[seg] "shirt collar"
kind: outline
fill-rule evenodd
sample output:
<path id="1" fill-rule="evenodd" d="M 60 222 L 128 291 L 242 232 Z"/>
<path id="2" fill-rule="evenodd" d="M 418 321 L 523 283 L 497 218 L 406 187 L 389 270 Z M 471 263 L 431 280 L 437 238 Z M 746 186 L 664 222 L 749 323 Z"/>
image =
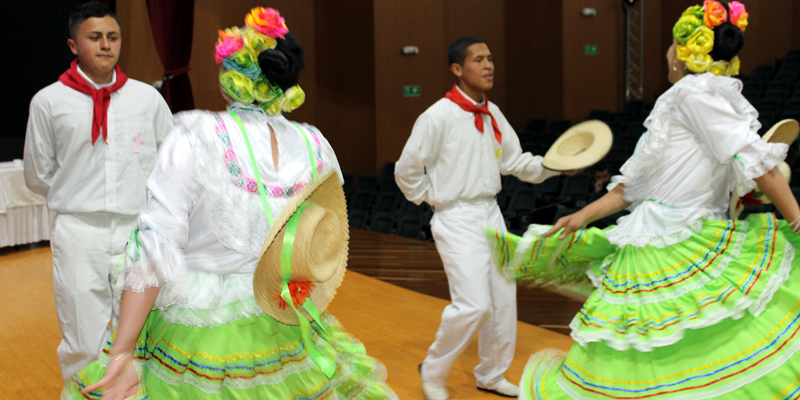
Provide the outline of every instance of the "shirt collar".
<path id="1" fill-rule="evenodd" d="M 461 95 L 473 104 L 479 107 L 483 107 L 485 104 L 485 96 L 482 96 L 481 100 L 480 102 L 476 102 L 469 96 L 462 91 L 458 85 L 456 85 L 457 90 L 461 93 Z"/>
<path id="2" fill-rule="evenodd" d="M 112 73 L 112 79 L 110 83 L 106 84 L 97 84 L 92 81 L 82 70 L 78 63 L 77 69 L 81 76 L 96 90 L 98 90 L 104 87 L 108 87 L 113 86 L 116 82 L 116 68 Z"/>

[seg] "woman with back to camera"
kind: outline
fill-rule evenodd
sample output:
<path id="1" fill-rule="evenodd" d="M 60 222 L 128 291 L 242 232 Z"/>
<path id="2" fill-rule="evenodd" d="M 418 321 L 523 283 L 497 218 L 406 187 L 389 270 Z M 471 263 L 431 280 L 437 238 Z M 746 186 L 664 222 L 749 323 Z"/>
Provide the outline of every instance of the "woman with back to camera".
<path id="1" fill-rule="evenodd" d="M 670 81 L 675 84 L 658 99 L 644 126 L 648 128 L 637 150 L 612 180 L 607 195 L 578 212 L 559 220 L 554 227 L 532 226 L 524 237 L 499 237 L 497 251 L 514 251 L 513 259 L 503 264 L 504 272 L 522 282 L 566 284 L 588 277 L 595 289 L 570 325 L 575 342 L 567 355 L 550 349 L 533 355 L 522 378 L 520 398 L 533 399 L 794 399 L 800 392 L 800 356 L 800 277 L 794 251 L 800 244 L 800 208 L 777 168 L 786 155 L 787 145 L 765 143 L 758 135 L 757 112 L 740 93 L 742 83 L 734 77 L 740 68 L 737 54 L 743 45 L 748 16 L 742 3 L 709 1 L 686 10 L 673 29 L 674 41 L 667 54 Z M 754 214 L 741 221 L 727 217 L 731 190 L 746 194 L 757 186 L 770 197 L 786 220 L 779 220 L 772 214 Z M 629 207 L 633 211 L 608 230 L 583 229 L 586 224 Z"/>
<path id="2" fill-rule="evenodd" d="M 119 284 L 124 289 L 118 330 L 97 361 L 81 369 L 66 385 L 62 398 L 146 399 L 392 399 L 397 397 L 385 383 L 385 366 L 367 355 L 361 342 L 344 332 L 337 320 L 325 311 L 343 277 L 347 254 L 347 222 L 339 165 L 330 145 L 316 128 L 290 121 L 280 114 L 300 107 L 305 97 L 298 84 L 304 61 L 302 49 L 275 9 L 256 7 L 246 17 L 246 27 L 221 30 L 215 60 L 222 65 L 219 78 L 222 94 L 229 102 L 226 112 L 192 111 L 176 114 L 175 127 L 163 145 L 147 185 L 151 197 L 128 244 L 126 267 Z"/>

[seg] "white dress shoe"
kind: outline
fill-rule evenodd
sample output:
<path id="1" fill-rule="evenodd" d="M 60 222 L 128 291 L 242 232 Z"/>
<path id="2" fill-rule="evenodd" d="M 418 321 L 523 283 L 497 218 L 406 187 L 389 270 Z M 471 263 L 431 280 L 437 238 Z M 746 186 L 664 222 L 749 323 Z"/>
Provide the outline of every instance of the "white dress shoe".
<path id="1" fill-rule="evenodd" d="M 425 381 L 425 380 L 422 376 L 421 368 L 423 367 L 421 363 L 418 368 L 422 382 L 422 387 L 424 395 L 427 400 L 449 400 L 449 393 L 446 387 L 433 384 Z"/>
<path id="2" fill-rule="evenodd" d="M 519 395 L 519 387 L 511 383 L 504 379 L 504 380 L 492 388 L 483 388 L 478 385 L 478 389 L 487 392 L 503 397 L 513 398 L 517 398 Z"/>

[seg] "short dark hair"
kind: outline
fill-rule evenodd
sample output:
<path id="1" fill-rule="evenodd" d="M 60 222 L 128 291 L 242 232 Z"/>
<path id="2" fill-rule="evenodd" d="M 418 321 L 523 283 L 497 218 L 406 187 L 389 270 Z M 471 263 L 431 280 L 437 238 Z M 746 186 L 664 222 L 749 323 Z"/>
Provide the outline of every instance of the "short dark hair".
<path id="1" fill-rule="evenodd" d="M 485 43 L 476 37 L 468 36 L 466 37 L 462 37 L 454 41 L 448 48 L 448 65 L 451 65 L 455 63 L 463 66 L 468 53 L 468 48 L 472 45 L 478 43 Z"/>
<path id="2" fill-rule="evenodd" d="M 87 3 L 82 4 L 75 8 L 69 18 L 69 36 L 74 39 L 76 36 L 80 26 L 84 21 L 90 18 L 101 18 L 111 15 L 119 25 L 119 21 L 113 11 L 104 4 L 97 1 L 92 1 Z"/>

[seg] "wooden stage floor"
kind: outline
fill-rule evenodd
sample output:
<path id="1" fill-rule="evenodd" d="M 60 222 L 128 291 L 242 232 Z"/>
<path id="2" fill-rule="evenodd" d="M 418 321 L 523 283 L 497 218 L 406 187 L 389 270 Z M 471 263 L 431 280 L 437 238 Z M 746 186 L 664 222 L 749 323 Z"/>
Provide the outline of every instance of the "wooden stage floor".
<path id="1" fill-rule="evenodd" d="M 423 399 L 417 366 L 422 361 L 438 327 L 441 311 L 449 302 L 439 297 L 447 295 L 447 286 L 438 256 L 432 243 L 418 241 L 360 231 L 352 231 L 350 269 L 329 310 L 344 324 L 346 329 L 364 342 L 369 354 L 378 358 L 388 367 L 388 381 L 402 399 Z M 13 251 L 4 249 L 0 254 L 0 328 L 0 381 L 7 382 L 3 397 L 18 399 L 56 399 L 61 389 L 61 379 L 55 350 L 60 339 L 53 303 L 50 247 L 40 246 Z M 567 336 L 520 321 L 515 359 L 506 376 L 511 382 L 518 382 L 529 355 L 546 348 L 568 349 L 573 341 Z M 476 390 L 472 370 L 478 362 L 476 337 L 456 363 L 448 382 L 452 399 L 500 399 Z M 559 301 L 553 295 L 536 293 L 524 301 L 526 291 L 520 290 L 520 316 L 527 305 Z M 536 318 L 547 318 L 546 314 L 528 312 Z"/>

